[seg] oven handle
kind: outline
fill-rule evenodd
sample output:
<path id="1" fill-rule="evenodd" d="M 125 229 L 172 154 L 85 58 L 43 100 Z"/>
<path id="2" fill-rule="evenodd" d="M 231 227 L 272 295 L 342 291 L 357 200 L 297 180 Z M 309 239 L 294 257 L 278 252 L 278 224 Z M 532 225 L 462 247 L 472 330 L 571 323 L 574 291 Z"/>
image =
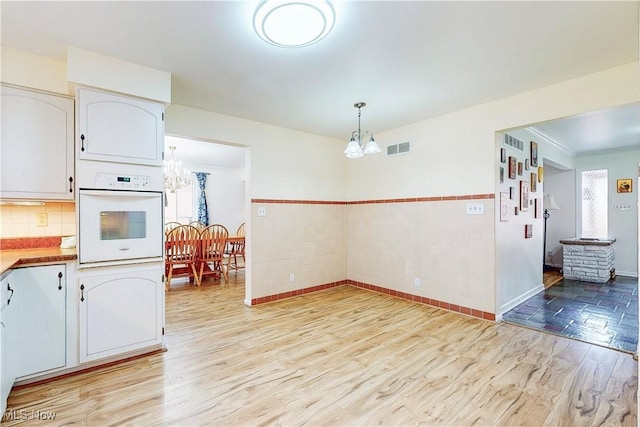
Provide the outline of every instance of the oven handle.
<path id="1" fill-rule="evenodd" d="M 125 190 L 80 190 L 80 195 L 84 195 L 104 197 L 134 197 L 141 198 L 139 197 L 154 198 L 159 197 L 163 194 L 160 192 L 144 192 Z"/>

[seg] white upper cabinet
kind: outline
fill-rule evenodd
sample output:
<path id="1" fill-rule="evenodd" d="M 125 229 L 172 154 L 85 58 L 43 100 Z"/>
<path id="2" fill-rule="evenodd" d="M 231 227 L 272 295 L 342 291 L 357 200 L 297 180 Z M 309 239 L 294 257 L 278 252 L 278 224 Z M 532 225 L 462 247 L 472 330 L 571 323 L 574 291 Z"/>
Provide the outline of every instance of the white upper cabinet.
<path id="1" fill-rule="evenodd" d="M 0 145 L 1 158 L 0 163 L 0 198 L 11 199 L 74 200 L 74 99 L 7 86 L 1 86 L 2 105 L 1 116 L 2 127 Z"/>
<path id="2" fill-rule="evenodd" d="M 78 129 L 77 139 L 80 160 L 90 160 L 147 165 L 161 166 L 163 161 L 164 117 L 164 106 L 158 103 L 130 97 L 97 91 L 92 89 L 80 88 L 77 93 L 78 109 L 77 115 Z"/>

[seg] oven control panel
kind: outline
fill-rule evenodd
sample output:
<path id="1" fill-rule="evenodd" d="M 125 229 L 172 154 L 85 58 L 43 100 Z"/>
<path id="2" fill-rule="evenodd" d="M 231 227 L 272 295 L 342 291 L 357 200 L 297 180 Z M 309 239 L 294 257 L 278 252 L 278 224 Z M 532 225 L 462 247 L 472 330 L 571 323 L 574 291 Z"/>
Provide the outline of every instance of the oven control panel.
<path id="1" fill-rule="evenodd" d="M 142 175 L 122 175 L 106 173 L 97 173 L 95 182 L 96 188 L 104 189 L 125 190 L 148 190 L 150 187 L 150 177 Z"/>

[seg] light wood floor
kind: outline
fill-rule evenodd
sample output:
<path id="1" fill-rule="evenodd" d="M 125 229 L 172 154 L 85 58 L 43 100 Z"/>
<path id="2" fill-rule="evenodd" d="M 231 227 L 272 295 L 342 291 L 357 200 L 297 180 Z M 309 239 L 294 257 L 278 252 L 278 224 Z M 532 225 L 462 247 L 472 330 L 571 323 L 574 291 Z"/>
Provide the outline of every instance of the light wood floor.
<path id="1" fill-rule="evenodd" d="M 503 323 L 498 324 L 351 287 L 344 286 L 252 308 L 243 306 L 243 286 L 231 273 L 228 286 L 205 282 L 202 287 L 176 286 L 167 295 L 166 352 L 98 371 L 12 391 L 7 405 L 12 410 L 56 412 L 55 424 L 100 425 L 223 425 L 349 426 L 358 425 L 524 425 L 537 426 L 636 425 L 637 365 L 631 355 Z M 7 422 L 3 425 L 52 425 L 31 420 Z"/>

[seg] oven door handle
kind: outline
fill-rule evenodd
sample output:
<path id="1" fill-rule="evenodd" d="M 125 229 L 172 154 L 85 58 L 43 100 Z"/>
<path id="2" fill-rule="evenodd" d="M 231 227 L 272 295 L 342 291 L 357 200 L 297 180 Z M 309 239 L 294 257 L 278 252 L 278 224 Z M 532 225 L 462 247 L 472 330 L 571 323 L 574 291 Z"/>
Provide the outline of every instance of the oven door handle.
<path id="1" fill-rule="evenodd" d="M 160 192 L 143 192 L 132 190 L 80 190 L 80 195 L 96 196 L 103 197 L 134 197 L 138 198 L 142 197 L 149 198 L 154 198 L 159 197 L 163 194 Z"/>

